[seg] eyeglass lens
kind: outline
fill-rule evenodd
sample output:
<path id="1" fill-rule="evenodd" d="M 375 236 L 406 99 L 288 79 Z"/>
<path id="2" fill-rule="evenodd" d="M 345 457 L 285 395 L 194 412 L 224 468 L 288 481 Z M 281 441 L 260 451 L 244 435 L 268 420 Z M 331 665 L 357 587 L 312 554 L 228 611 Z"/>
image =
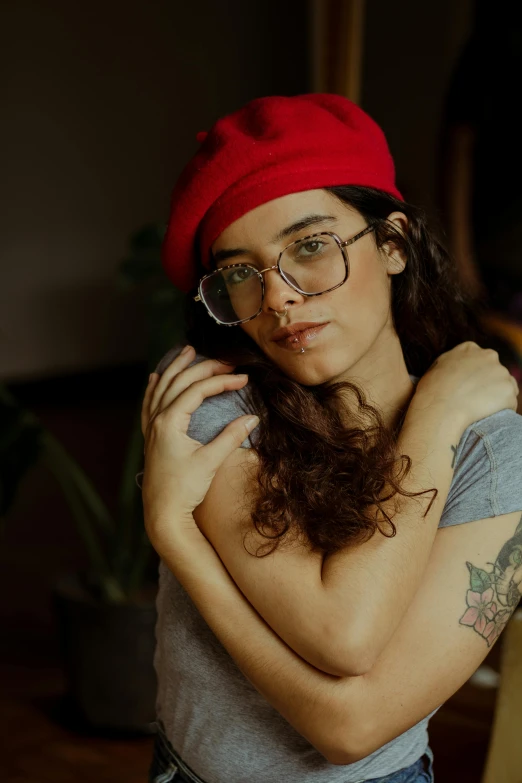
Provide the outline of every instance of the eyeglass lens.
<path id="1" fill-rule="evenodd" d="M 299 289 L 306 294 L 315 294 L 324 292 L 342 283 L 346 275 L 346 268 L 342 249 L 332 236 L 321 234 L 289 245 L 283 253 L 280 260 L 280 269 L 289 284 Z M 201 293 L 203 301 L 214 316 L 220 321 L 226 323 L 235 323 L 252 317 L 260 311 L 262 300 L 262 286 L 260 276 L 251 266 L 232 266 L 215 272 L 207 277 L 201 284 Z"/>

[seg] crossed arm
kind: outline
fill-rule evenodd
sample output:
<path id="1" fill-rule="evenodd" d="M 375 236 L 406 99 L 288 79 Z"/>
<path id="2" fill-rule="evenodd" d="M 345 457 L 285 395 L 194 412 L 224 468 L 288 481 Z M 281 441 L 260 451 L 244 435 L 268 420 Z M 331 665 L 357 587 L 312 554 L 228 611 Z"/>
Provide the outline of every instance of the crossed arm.
<path id="1" fill-rule="evenodd" d="M 246 467 L 253 453 L 237 448 L 218 471 L 202 504 L 193 513 L 197 525 L 185 531 L 162 558 L 192 599 L 205 620 L 255 689 L 333 764 L 348 764 L 365 757 L 424 718 L 450 697 L 479 666 L 509 618 L 519 598 L 522 568 L 505 557 L 508 550 L 516 551 L 515 532 L 522 533 L 520 512 L 441 529 L 438 525 L 451 479 L 455 446 L 451 430 L 434 426 L 420 439 L 415 429 L 403 429 L 402 449 L 411 455 L 415 465 L 407 490 L 437 486 L 440 493 L 424 519 L 422 502 L 410 498 L 396 518 L 397 536 L 391 539 L 378 535 L 361 546 L 343 551 L 329 562 L 298 544 L 263 558 L 255 558 L 244 548 L 244 507 Z"/>
<path id="2" fill-rule="evenodd" d="M 246 677 L 265 699 L 332 764 L 350 764 L 368 755 L 424 718 L 456 692 L 479 666 L 514 610 L 522 575 L 517 570 L 507 571 L 498 561 L 498 553 L 516 549 L 513 535 L 522 533 L 520 511 L 498 517 L 442 529 L 437 532 L 423 580 L 396 631 L 370 670 L 363 675 L 338 677 L 321 671 L 303 659 L 277 635 L 241 593 L 210 543 L 197 529 L 191 530 L 166 557 L 166 563 L 189 594 L 200 613 Z"/>
<path id="3" fill-rule="evenodd" d="M 520 564 L 515 557 L 506 566 L 505 553 L 511 546 L 514 556 L 520 554 L 513 537 L 522 533 L 522 526 L 515 531 L 520 512 L 438 531 L 440 516 L 451 479 L 454 433 L 434 421 L 420 440 L 414 430 L 404 427 L 401 452 L 411 454 L 415 467 L 405 488 L 412 491 L 436 485 L 440 492 L 425 518 L 418 500 L 408 499 L 394 518 L 398 532 L 395 539 L 377 537 L 358 547 L 344 550 L 328 562 L 303 547 L 258 560 L 243 549 L 242 482 L 248 451 L 237 449 L 221 466 L 194 517 L 161 520 L 173 528 L 161 553 L 166 564 L 188 592 L 199 611 L 254 687 L 332 763 L 347 764 L 364 757 L 424 718 L 459 688 L 479 665 L 518 602 Z M 314 633 L 307 643 L 307 631 Z"/>
<path id="4" fill-rule="evenodd" d="M 427 411 L 409 410 L 397 444 L 398 454 L 409 454 L 413 466 L 402 487 L 411 492 L 437 487 L 438 493 L 425 517 L 432 494 L 412 498 L 404 497 L 398 512 L 393 517 L 397 532 L 392 539 L 377 533 L 363 545 L 347 547 L 327 557 L 294 539 L 268 556 L 260 558 L 252 555 L 266 540 L 255 532 L 245 501 L 249 486 L 249 469 L 256 471 L 255 452 L 239 448 L 221 465 L 204 500 L 194 513 L 196 523 L 214 547 L 233 579 L 247 599 L 277 634 L 306 661 L 327 673 L 339 676 L 356 676 L 369 671 L 394 634 L 423 578 L 453 474 L 454 453 L 462 431 L 458 424 L 434 408 Z M 385 504 L 391 517 L 393 500 Z"/>

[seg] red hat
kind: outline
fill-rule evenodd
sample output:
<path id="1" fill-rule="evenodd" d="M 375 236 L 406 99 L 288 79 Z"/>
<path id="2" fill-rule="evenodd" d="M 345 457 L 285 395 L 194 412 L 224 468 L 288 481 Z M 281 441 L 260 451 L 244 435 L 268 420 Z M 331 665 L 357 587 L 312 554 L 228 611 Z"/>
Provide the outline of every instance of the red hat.
<path id="1" fill-rule="evenodd" d="M 377 188 L 403 199 L 396 187 L 394 165 L 384 134 L 378 125 L 356 104 L 339 95 L 314 93 L 290 97 L 274 96 L 255 99 L 237 111 L 218 120 L 208 133 L 200 132 L 196 137 L 203 145 L 185 167 L 173 191 L 170 216 L 162 250 L 162 261 L 166 274 L 180 290 L 187 292 L 198 283 L 197 258 L 201 259 L 204 267 L 210 268 L 210 247 L 226 227 L 249 211 L 270 200 L 295 192 L 337 185 L 359 185 Z"/>

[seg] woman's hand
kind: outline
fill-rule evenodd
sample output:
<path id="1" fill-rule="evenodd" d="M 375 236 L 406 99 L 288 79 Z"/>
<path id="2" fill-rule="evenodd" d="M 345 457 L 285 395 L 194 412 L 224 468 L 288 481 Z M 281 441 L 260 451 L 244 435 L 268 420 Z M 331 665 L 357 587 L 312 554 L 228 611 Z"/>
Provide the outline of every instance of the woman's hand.
<path id="1" fill-rule="evenodd" d="M 491 349 L 483 349 L 474 342 L 467 341 L 440 355 L 434 363 L 419 381 L 409 409 L 416 411 L 435 408 L 455 421 L 459 422 L 463 432 L 470 424 L 504 409 L 517 410 L 518 384 L 506 368 L 500 363 L 498 353 Z"/>
<path id="2" fill-rule="evenodd" d="M 248 379 L 246 375 L 230 375 L 234 365 L 227 365 L 215 360 L 206 360 L 190 367 L 195 355 L 193 347 L 188 347 L 172 361 L 161 377 L 153 372 L 144 396 L 141 417 L 142 432 L 145 440 L 145 463 L 142 484 L 142 495 L 146 530 L 152 544 L 159 553 L 168 545 L 166 539 L 174 526 L 188 520 L 193 524 L 192 512 L 203 500 L 218 469 L 227 456 L 239 447 L 258 422 L 258 417 L 243 416 L 230 423 L 216 438 L 205 446 L 186 435 L 190 417 L 206 397 L 219 394 L 227 390 L 237 390 L 243 387 Z"/>

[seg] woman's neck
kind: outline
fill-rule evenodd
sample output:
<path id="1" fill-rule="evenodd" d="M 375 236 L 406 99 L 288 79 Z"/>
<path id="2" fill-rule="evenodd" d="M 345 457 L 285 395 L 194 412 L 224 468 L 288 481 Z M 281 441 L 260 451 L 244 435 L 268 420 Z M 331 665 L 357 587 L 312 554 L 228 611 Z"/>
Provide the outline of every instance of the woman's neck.
<path id="1" fill-rule="evenodd" d="M 382 335 L 383 339 L 376 342 L 370 351 L 360 360 L 336 380 L 341 381 L 351 381 L 355 383 L 364 391 L 368 403 L 378 408 L 381 412 L 386 426 L 390 428 L 394 428 L 409 405 L 415 392 L 415 384 L 409 374 L 405 362 L 401 344 L 396 334 Z M 353 395 L 349 396 L 348 410 L 353 410 Z"/>

